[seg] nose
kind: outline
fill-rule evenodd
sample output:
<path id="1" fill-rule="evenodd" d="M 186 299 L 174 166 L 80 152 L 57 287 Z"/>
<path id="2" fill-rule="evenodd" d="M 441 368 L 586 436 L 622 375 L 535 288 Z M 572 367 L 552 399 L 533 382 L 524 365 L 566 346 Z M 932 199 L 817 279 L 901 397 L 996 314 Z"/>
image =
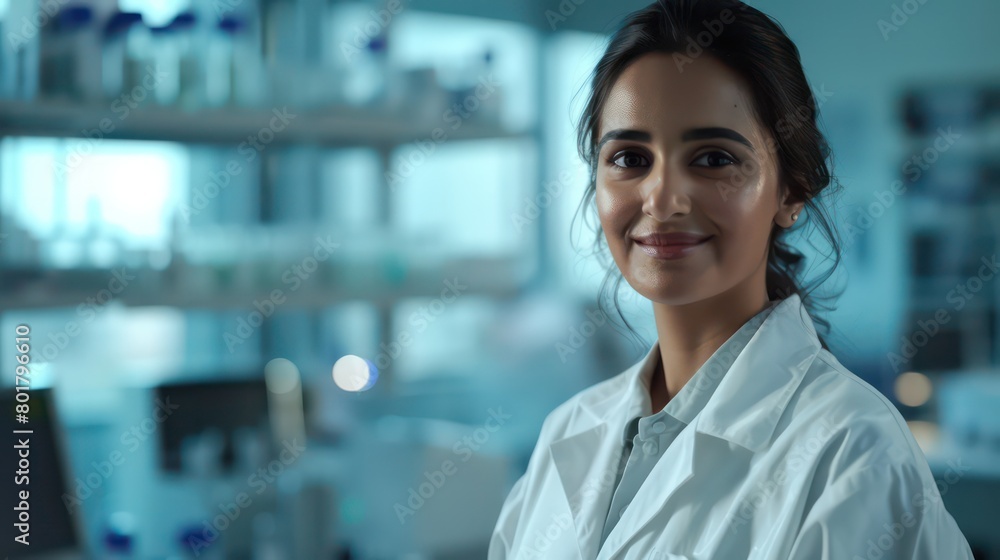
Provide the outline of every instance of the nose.
<path id="1" fill-rule="evenodd" d="M 691 212 L 691 201 L 687 188 L 686 182 L 680 173 L 672 172 L 671 167 L 661 160 L 655 165 L 653 170 L 646 178 L 640 186 L 643 213 L 660 222 L 666 221 L 675 215 L 683 215 Z"/>

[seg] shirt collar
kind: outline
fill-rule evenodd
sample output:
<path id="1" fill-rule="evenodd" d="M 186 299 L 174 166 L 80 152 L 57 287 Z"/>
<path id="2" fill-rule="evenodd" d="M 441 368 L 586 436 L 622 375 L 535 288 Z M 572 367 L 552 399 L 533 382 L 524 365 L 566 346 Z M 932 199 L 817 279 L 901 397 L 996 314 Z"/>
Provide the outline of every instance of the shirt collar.
<path id="1" fill-rule="evenodd" d="M 650 415 L 657 417 L 668 415 L 685 424 L 690 424 L 707 403 L 718 386 L 721 380 L 757 330 L 781 300 L 775 300 L 747 321 L 722 344 L 696 372 L 677 394 L 673 396 L 662 410 L 653 411 L 648 387 L 654 373 L 659 374 L 660 354 L 657 340 L 640 364 L 638 375 L 630 379 L 628 390 L 631 399 L 638 402 L 642 412 L 634 415 L 626 424 L 623 433 L 623 444 L 627 445 L 638 431 L 638 422 L 641 417 Z"/>

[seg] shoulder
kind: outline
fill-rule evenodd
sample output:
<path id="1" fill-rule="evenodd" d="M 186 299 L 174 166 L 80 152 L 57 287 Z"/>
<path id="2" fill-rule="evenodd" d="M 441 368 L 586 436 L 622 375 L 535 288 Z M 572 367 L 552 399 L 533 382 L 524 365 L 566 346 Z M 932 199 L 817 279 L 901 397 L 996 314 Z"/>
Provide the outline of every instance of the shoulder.
<path id="1" fill-rule="evenodd" d="M 801 454 L 811 454 L 803 521 L 790 558 L 848 558 L 867 553 L 867 557 L 972 559 L 971 551 L 959 527 L 944 505 L 941 485 L 955 482 L 962 474 L 961 466 L 937 481 L 905 421 L 892 403 L 883 394 L 842 365 L 833 355 L 824 350 L 818 355 L 799 388 L 796 405 L 785 420 L 786 432 L 794 433 Z M 836 533 L 847 538 L 829 538 Z"/>
<path id="2" fill-rule="evenodd" d="M 910 433 L 905 421 L 891 401 L 877 389 L 844 366 L 833 354 L 826 350 L 820 350 L 814 362 L 806 373 L 799 391 L 799 400 L 804 401 L 823 413 L 829 418 L 866 425 L 875 424 L 894 435 L 905 435 Z"/>
<path id="3" fill-rule="evenodd" d="M 874 387 L 841 364 L 837 358 L 827 350 L 820 350 L 790 401 L 777 430 L 776 438 L 800 439 L 804 436 L 811 440 L 806 442 L 826 452 L 818 454 L 834 461 L 842 471 L 865 469 L 873 465 L 911 467 L 923 475 L 931 476 L 925 457 L 902 416 L 890 400 Z"/>

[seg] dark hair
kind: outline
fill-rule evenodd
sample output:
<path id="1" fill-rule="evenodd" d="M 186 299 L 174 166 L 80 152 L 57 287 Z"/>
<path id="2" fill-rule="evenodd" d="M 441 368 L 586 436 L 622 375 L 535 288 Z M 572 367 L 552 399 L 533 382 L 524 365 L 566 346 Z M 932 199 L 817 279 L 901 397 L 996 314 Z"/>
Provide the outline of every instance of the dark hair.
<path id="1" fill-rule="evenodd" d="M 833 184 L 842 190 L 831 174 L 827 162 L 831 155 L 827 141 L 819 129 L 817 105 L 802 68 L 798 50 L 778 23 L 765 14 L 737 0 L 659 0 L 630 15 L 613 35 L 591 78 L 591 91 L 577 130 L 579 154 L 590 167 L 589 184 L 577 212 L 586 207 L 594 210 L 598 156 L 595 144 L 602 111 L 616 80 L 628 65 L 644 54 L 655 52 L 672 54 L 679 67 L 704 54 L 713 56 L 740 75 L 750 87 L 754 101 L 752 109 L 757 122 L 769 132 L 775 143 L 768 148 L 777 156 L 780 186 L 787 183 L 794 200 L 805 202 L 805 211 L 796 222 L 795 232 L 814 220 L 832 248 L 833 263 L 826 274 L 808 286 L 800 285 L 804 267 L 804 256 L 785 241 L 788 230 L 775 224 L 770 236 L 765 286 L 770 300 L 783 299 L 798 293 L 813 320 L 829 332 L 830 324 L 816 315 L 814 289 L 832 275 L 842 259 L 841 243 L 823 204 L 818 203 L 819 195 Z M 637 335 L 620 310 L 618 291 L 623 278 L 619 272 L 613 286 L 612 301 L 618 316 L 632 334 Z M 616 266 L 610 266 L 602 284 L 597 306 L 605 312 L 604 294 L 617 270 Z M 608 248 L 598 220 L 595 232 L 595 253 Z M 829 350 L 823 336 L 819 336 L 822 347 Z"/>

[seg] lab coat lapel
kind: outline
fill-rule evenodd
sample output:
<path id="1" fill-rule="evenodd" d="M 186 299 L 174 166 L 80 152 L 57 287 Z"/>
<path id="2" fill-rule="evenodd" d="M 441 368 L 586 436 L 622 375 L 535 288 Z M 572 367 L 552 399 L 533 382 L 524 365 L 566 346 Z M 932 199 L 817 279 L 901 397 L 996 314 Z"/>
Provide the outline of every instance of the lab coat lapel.
<path id="1" fill-rule="evenodd" d="M 764 448 L 770 441 L 777 423 L 792 396 L 797 390 L 806 373 L 822 348 L 812 321 L 798 294 L 793 294 L 774 309 L 737 358 L 698 417 L 696 423 L 698 432 L 720 438 L 755 452 Z"/>
<path id="2" fill-rule="evenodd" d="M 617 438 L 608 437 L 608 424 L 602 422 L 572 436 L 555 441 L 550 446 L 550 452 L 559 476 L 562 489 L 570 509 L 580 555 L 584 559 L 594 558 L 597 552 L 606 512 L 611 500 L 614 482 L 613 477 L 616 471 L 620 457 L 609 443 Z"/>
<path id="3" fill-rule="evenodd" d="M 714 468 L 699 449 L 707 437 L 716 437 L 739 445 L 751 451 L 760 451 L 769 442 L 778 420 L 821 347 L 812 322 L 798 295 L 794 294 L 774 308 L 734 362 L 703 409 L 673 443 L 668 453 L 656 464 L 639 490 L 639 494 L 610 533 L 598 560 L 614 558 L 669 502 L 678 489 L 692 478 L 696 469 L 707 473 Z"/>
<path id="4" fill-rule="evenodd" d="M 593 401 L 582 402 L 574 411 L 569 422 L 575 433 L 550 443 L 549 451 L 560 480 L 560 486 L 570 510 L 581 558 L 589 560 L 596 557 L 624 448 L 621 444 L 621 432 L 629 418 L 648 413 L 648 392 L 642 385 L 645 374 L 656 365 L 656 345 L 646 353 L 645 358 L 631 367 L 621 376 L 622 386 L 611 390 Z"/>
<path id="5" fill-rule="evenodd" d="M 659 460 L 639 489 L 639 493 L 631 503 L 610 533 L 596 560 L 614 559 L 619 553 L 670 501 L 677 490 L 690 480 L 694 474 L 695 460 L 700 439 L 697 433 L 691 437 L 678 437 L 671 447 L 670 460 Z"/>

